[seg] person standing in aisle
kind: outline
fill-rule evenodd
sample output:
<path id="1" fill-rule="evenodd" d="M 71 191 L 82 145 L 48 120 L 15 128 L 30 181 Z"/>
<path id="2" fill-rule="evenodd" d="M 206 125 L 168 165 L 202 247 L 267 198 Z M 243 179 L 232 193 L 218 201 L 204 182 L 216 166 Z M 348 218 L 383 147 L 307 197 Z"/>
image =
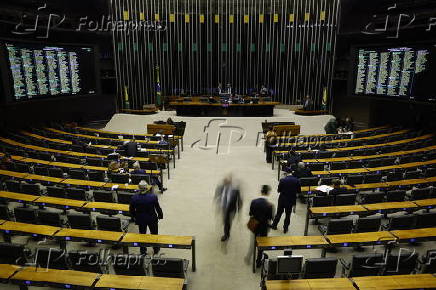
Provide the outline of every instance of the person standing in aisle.
<path id="1" fill-rule="evenodd" d="M 277 225 L 279 222 L 284 211 L 285 211 L 284 229 L 284 233 L 287 233 L 289 228 L 291 212 L 293 207 L 295 207 L 296 203 L 297 194 L 301 193 L 301 187 L 298 178 L 292 176 L 290 168 L 288 167 L 287 172 L 288 175 L 280 180 L 278 187 L 279 196 L 278 203 L 277 212 L 273 222 L 272 227 L 275 230 L 277 230 Z"/>
<path id="2" fill-rule="evenodd" d="M 157 196 L 151 192 L 152 185 L 151 187 L 145 180 L 141 180 L 139 184 L 140 192 L 132 197 L 129 209 L 131 216 L 137 225 L 139 229 L 139 233 L 143 234 L 147 234 L 147 228 L 149 228 L 151 234 L 158 235 L 158 220 L 163 219 L 163 213 L 158 200 Z M 147 249 L 144 247 L 140 247 L 141 254 L 147 254 Z M 154 254 L 158 253 L 160 249 L 159 247 L 154 247 Z"/>

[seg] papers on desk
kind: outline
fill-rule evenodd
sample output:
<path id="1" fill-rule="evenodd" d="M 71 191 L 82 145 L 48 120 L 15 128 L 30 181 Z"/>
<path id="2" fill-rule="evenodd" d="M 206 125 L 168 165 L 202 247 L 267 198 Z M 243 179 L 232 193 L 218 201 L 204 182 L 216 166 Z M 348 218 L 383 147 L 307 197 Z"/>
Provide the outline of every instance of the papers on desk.
<path id="1" fill-rule="evenodd" d="M 115 190 L 118 189 L 119 185 L 113 185 L 111 188 L 111 190 Z"/>
<path id="2" fill-rule="evenodd" d="M 328 194 L 331 189 L 332 191 L 333 187 L 326 185 L 322 185 L 320 186 L 319 186 L 315 189 L 317 190 Z"/>

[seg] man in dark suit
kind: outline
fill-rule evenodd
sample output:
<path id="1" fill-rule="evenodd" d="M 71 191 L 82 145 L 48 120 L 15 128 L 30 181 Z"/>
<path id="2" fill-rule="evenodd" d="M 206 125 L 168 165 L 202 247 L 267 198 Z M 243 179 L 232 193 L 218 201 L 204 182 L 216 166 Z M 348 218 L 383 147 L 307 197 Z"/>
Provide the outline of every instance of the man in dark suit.
<path id="1" fill-rule="evenodd" d="M 345 194 L 349 193 L 347 189 L 341 187 L 342 183 L 340 179 L 335 179 L 332 181 L 333 189 L 330 190 L 328 194 L 334 196 L 341 194 Z"/>
<path id="2" fill-rule="evenodd" d="M 287 168 L 288 175 L 280 180 L 278 187 L 279 196 L 277 212 L 271 227 L 274 229 L 277 229 L 277 225 L 281 218 L 283 212 L 284 210 L 286 215 L 284 222 L 284 233 L 287 233 L 290 221 L 290 217 L 292 209 L 296 203 L 297 194 L 301 193 L 301 188 L 299 180 L 295 177 L 290 174 L 290 170 Z"/>
<path id="3" fill-rule="evenodd" d="M 287 160 L 287 168 L 289 168 L 291 170 L 295 170 L 297 167 L 298 162 L 302 161 L 301 160 L 300 155 L 295 152 L 296 151 L 291 150 L 288 151 L 289 156 Z M 282 169 L 285 170 L 286 170 L 286 168 Z"/>
<path id="4" fill-rule="evenodd" d="M 299 162 L 297 165 L 297 169 L 293 172 L 293 176 L 300 179 L 300 178 L 307 177 L 312 177 L 313 175 L 311 171 L 306 165 L 304 162 Z"/>
<path id="5" fill-rule="evenodd" d="M 303 102 L 303 110 L 308 111 L 313 109 L 313 102 L 310 96 L 308 95 L 307 94 Z"/>
<path id="6" fill-rule="evenodd" d="M 237 212 L 241 209 L 242 205 L 242 199 L 240 194 L 240 190 L 232 182 L 232 177 L 228 175 L 224 180 L 222 184 L 217 187 L 215 194 L 215 199 L 222 212 L 224 225 L 224 234 L 221 238 L 221 241 L 225 241 L 229 239 L 231 226 L 234 217 Z"/>
<path id="7" fill-rule="evenodd" d="M 158 220 L 163 218 L 163 213 L 161 208 L 159 204 L 157 196 L 151 192 L 151 187 L 146 181 L 142 180 L 139 184 L 140 193 L 135 195 L 132 197 L 129 210 L 132 217 L 139 228 L 139 233 L 143 234 L 147 234 L 147 228 L 149 228 L 151 234 L 158 234 Z M 145 247 L 140 247 L 141 254 L 145 255 L 147 251 Z M 154 247 L 154 254 L 158 253 L 160 249 L 159 247 Z"/>
<path id="8" fill-rule="evenodd" d="M 147 175 L 146 170 L 140 168 L 140 165 L 138 161 L 136 161 L 133 165 L 133 169 L 130 173 L 130 174 Z M 162 183 L 159 179 L 159 177 L 153 174 L 150 175 L 151 179 L 151 182 L 156 185 L 157 185 L 159 189 L 162 193 L 168 189 L 166 188 L 164 188 Z"/>
<path id="9" fill-rule="evenodd" d="M 138 143 L 133 140 L 129 141 L 125 141 L 123 144 L 123 148 L 125 151 L 126 156 L 131 157 L 136 157 L 138 149 Z"/>
<path id="10" fill-rule="evenodd" d="M 267 185 L 263 185 L 261 191 L 262 196 L 252 201 L 250 207 L 249 215 L 256 220 L 258 224 L 255 230 L 254 235 L 255 237 L 260 236 L 267 236 L 269 228 L 269 223 L 272 219 L 274 214 L 274 206 L 265 198 L 269 195 L 271 188 Z M 257 254 L 256 266 L 260 268 L 262 256 L 262 252 L 260 249 Z M 249 261 L 249 257 L 250 257 L 253 250 L 254 242 L 253 240 L 251 246 L 250 244 L 250 249 L 246 257 L 246 262 Z"/>

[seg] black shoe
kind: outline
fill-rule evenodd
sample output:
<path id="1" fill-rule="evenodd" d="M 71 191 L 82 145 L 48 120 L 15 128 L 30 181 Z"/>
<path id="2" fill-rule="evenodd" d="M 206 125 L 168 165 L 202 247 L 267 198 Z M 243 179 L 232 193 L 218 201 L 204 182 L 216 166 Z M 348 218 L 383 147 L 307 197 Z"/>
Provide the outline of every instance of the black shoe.
<path id="1" fill-rule="evenodd" d="M 228 240 L 229 236 L 224 235 L 221 237 L 221 241 L 224 242 L 224 241 Z"/>
<path id="2" fill-rule="evenodd" d="M 161 188 L 160 191 L 163 192 L 167 190 L 167 188 Z"/>
<path id="3" fill-rule="evenodd" d="M 285 235 L 288 231 L 288 229 L 284 229 L 284 230 Z"/>
<path id="4" fill-rule="evenodd" d="M 271 225 L 271 227 L 273 230 L 277 230 L 277 226 L 275 225 Z"/>

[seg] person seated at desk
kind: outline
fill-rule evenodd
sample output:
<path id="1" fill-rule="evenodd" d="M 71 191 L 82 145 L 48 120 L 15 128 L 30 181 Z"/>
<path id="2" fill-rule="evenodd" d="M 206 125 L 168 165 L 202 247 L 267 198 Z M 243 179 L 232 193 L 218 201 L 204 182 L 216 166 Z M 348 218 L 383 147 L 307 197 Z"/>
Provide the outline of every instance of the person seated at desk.
<path id="1" fill-rule="evenodd" d="M 232 95 L 232 90 L 231 85 L 229 82 L 226 86 L 226 89 L 224 93 L 230 96 Z"/>
<path id="2" fill-rule="evenodd" d="M 269 95 L 269 91 L 263 84 L 260 90 L 259 95 L 262 97 L 268 97 Z"/>
<path id="3" fill-rule="evenodd" d="M 115 149 L 114 151 L 107 156 L 107 160 L 113 161 L 117 161 L 118 162 L 120 158 L 121 155 L 117 152 L 116 151 Z"/>
<path id="4" fill-rule="evenodd" d="M 333 189 L 330 190 L 328 194 L 334 196 L 341 194 L 347 194 L 348 192 L 349 191 L 345 188 L 343 188 L 341 187 L 342 183 L 340 179 L 335 179 L 332 181 Z"/>
<path id="5" fill-rule="evenodd" d="M 313 110 L 313 102 L 310 96 L 308 95 L 307 94 L 303 102 L 303 109 L 304 111 L 308 111 Z"/>
<path id="6" fill-rule="evenodd" d="M 354 129 L 354 124 L 352 118 L 348 116 L 346 116 L 343 126 L 344 131 L 347 132 L 352 132 Z"/>
<path id="7" fill-rule="evenodd" d="M 125 152 L 126 156 L 131 157 L 136 157 L 138 150 L 138 146 L 137 142 L 134 141 L 134 139 L 130 141 L 125 141 L 122 146 L 122 148 Z"/>
<path id="8" fill-rule="evenodd" d="M 128 172 L 129 168 L 128 167 L 128 162 L 126 161 L 118 162 L 120 161 L 113 161 L 109 163 L 108 168 L 108 173 L 124 173 Z"/>
<path id="9" fill-rule="evenodd" d="M 158 176 L 151 174 L 150 176 L 153 184 L 157 185 L 160 191 L 163 192 L 167 190 L 167 188 L 164 188 L 161 181 L 160 181 Z M 136 174 L 145 175 L 147 174 L 145 170 L 140 168 L 140 165 L 138 161 L 136 161 L 133 165 L 133 170 L 129 173 L 132 174 Z"/>
<path id="10" fill-rule="evenodd" d="M 337 134 L 338 130 L 338 124 L 336 118 L 331 118 L 324 127 L 326 134 Z"/>
<path id="11" fill-rule="evenodd" d="M 158 142 L 159 145 L 167 145 L 169 144 L 167 140 L 165 140 L 164 135 L 160 134 L 156 134 L 156 136 L 160 137 L 160 140 Z"/>
<path id="12" fill-rule="evenodd" d="M 9 170 L 13 165 L 14 164 L 13 159 L 12 159 L 10 154 L 9 153 L 5 153 L 5 154 L 0 160 L 0 169 L 5 170 Z"/>
<path id="13" fill-rule="evenodd" d="M 174 121 L 170 118 L 172 117 L 169 117 L 166 122 L 166 124 L 171 125 L 175 125 Z"/>
<path id="14" fill-rule="evenodd" d="M 219 82 L 217 89 L 218 95 L 221 95 L 223 92 L 222 88 L 222 84 L 220 83 Z"/>
<path id="15" fill-rule="evenodd" d="M 287 165 L 285 169 L 287 168 L 292 171 L 292 170 L 296 170 L 297 166 L 297 165 L 301 160 L 300 156 L 294 151 L 293 150 L 289 150 L 289 156 L 287 160 Z"/>
<path id="16" fill-rule="evenodd" d="M 304 162 L 298 162 L 296 170 L 294 171 L 292 175 L 300 179 L 301 178 L 308 177 L 312 177 L 313 175 L 311 171 L 306 165 Z"/>
<path id="17" fill-rule="evenodd" d="M 108 166 L 108 173 L 120 173 L 121 167 L 120 168 L 120 163 L 116 161 L 111 161 Z"/>

